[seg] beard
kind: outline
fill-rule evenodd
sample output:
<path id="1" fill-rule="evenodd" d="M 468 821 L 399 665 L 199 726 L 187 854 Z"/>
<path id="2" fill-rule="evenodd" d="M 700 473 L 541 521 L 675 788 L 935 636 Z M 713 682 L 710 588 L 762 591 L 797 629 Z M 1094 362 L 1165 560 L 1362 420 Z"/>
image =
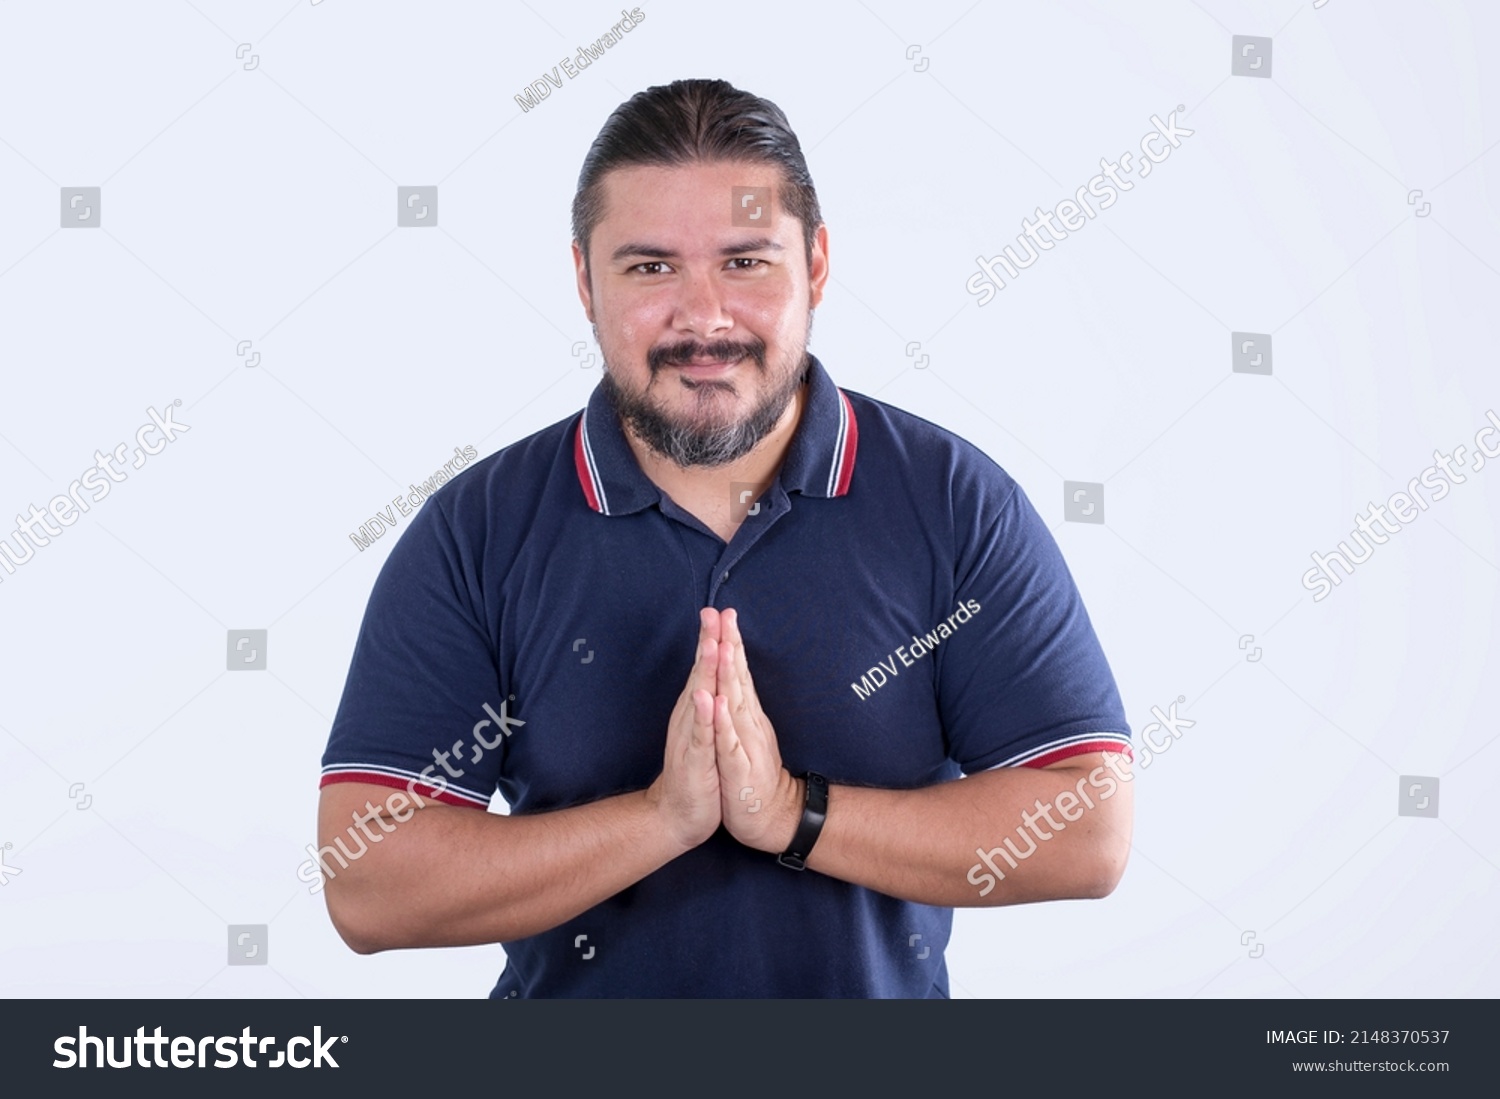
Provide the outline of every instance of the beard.
<path id="1" fill-rule="evenodd" d="M 776 375 L 782 379 L 739 421 L 726 414 L 722 407 L 738 393 L 734 382 L 715 379 L 699 381 L 683 377 L 679 384 L 693 395 L 693 410 L 680 418 L 647 394 L 663 369 L 700 357 L 721 361 L 753 359 L 758 379 L 769 378 L 764 340 L 743 342 L 725 340 L 702 343 L 693 340 L 651 349 L 646 356 L 652 379 L 644 391 L 634 392 L 620 387 L 606 357 L 601 385 L 611 406 L 624 424 L 653 452 L 681 468 L 722 466 L 745 456 L 775 428 L 806 378 L 810 362 L 806 352 L 806 339 L 777 366 Z"/>

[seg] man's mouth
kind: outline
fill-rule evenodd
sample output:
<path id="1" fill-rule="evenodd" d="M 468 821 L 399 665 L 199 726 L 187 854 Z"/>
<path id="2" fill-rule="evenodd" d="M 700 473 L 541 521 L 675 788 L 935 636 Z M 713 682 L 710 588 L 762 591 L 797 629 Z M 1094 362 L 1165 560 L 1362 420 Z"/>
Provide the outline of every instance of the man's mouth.
<path id="1" fill-rule="evenodd" d="M 730 359 L 696 358 L 675 364 L 681 368 L 694 371 L 706 371 L 710 372 L 719 369 L 727 369 L 737 364 L 744 356 Z"/>
<path id="2" fill-rule="evenodd" d="M 759 341 L 747 343 L 725 340 L 700 343 L 689 341 L 653 348 L 646 353 L 646 361 L 653 378 L 663 369 L 672 369 L 688 382 L 721 378 L 727 382 L 731 377 L 747 370 L 752 376 L 765 372 L 765 348 Z"/>

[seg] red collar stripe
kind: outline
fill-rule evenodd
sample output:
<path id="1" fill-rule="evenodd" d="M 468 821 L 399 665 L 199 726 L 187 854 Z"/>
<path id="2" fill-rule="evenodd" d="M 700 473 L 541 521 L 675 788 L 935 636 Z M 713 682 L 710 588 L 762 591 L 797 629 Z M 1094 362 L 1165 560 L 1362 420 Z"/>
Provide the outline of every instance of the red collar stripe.
<path id="1" fill-rule="evenodd" d="M 835 447 L 835 457 L 829 480 L 829 495 L 835 497 L 847 494 L 852 477 L 857 447 L 858 434 L 857 423 L 853 408 L 846 395 L 839 389 L 840 405 L 840 421 L 838 437 Z"/>
<path id="2" fill-rule="evenodd" d="M 601 482 L 586 435 L 586 410 L 580 416 L 575 435 L 574 456 L 577 473 L 588 505 L 597 512 L 608 514 Z"/>

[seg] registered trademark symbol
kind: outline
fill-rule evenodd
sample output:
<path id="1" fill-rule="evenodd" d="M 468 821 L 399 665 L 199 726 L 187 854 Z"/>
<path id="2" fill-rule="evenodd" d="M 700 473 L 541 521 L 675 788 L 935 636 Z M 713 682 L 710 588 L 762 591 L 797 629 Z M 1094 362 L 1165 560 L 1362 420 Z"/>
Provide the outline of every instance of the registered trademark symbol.
<path id="1" fill-rule="evenodd" d="M 1184 105 L 1180 104 L 1176 106 L 1176 111 L 1183 112 L 1185 109 Z"/>
<path id="2" fill-rule="evenodd" d="M 4 843 L 3 848 L 5 850 L 11 850 L 13 847 L 13 843 L 9 841 Z"/>
<path id="3" fill-rule="evenodd" d="M 174 406 L 181 406 L 182 401 L 180 398 L 173 401 Z"/>
<path id="4" fill-rule="evenodd" d="M 1178 696 L 1177 700 L 1180 704 L 1185 702 L 1185 696 Z"/>
<path id="5" fill-rule="evenodd" d="M 347 1034 L 340 1039 L 342 1043 L 347 1043 L 349 1040 Z"/>

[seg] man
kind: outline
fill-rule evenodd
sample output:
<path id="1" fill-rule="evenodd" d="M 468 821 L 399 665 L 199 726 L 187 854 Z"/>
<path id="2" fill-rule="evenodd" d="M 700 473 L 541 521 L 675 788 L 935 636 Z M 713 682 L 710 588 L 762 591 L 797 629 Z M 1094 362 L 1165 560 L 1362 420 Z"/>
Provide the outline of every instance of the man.
<path id="1" fill-rule="evenodd" d="M 951 907 L 1106 896 L 1122 874 L 1130 839 L 1129 729 L 1106 661 L 1056 544 L 1016 483 L 975 447 L 918 418 L 835 386 L 806 343 L 828 276 L 828 237 L 800 148 L 779 108 L 720 81 L 691 80 L 646 90 L 615 110 L 587 155 L 574 204 L 574 257 L 580 298 L 600 345 L 605 372 L 585 411 L 493 454 L 434 495 L 396 546 L 375 584 L 325 758 L 319 828 L 330 918 L 355 951 L 503 942 L 509 961 L 491 996 L 946 996 Z M 511 815 L 483 812 L 497 787 Z"/>

